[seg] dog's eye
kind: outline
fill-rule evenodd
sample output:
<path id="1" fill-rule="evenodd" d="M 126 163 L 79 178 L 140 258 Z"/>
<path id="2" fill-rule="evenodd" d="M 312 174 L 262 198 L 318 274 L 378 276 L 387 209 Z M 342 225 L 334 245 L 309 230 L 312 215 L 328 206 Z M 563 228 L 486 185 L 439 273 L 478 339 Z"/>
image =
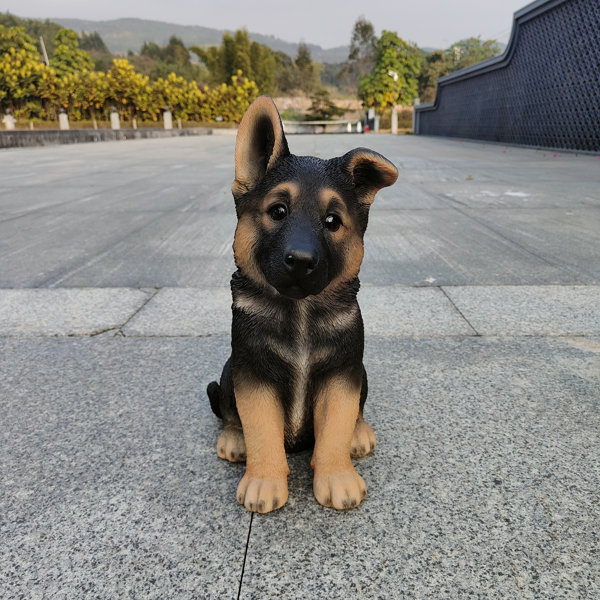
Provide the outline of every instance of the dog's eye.
<path id="1" fill-rule="evenodd" d="M 276 221 L 280 221 L 286 217 L 288 212 L 286 206 L 282 204 L 279 204 L 272 207 L 269 211 L 271 218 Z"/>
<path id="2" fill-rule="evenodd" d="M 333 214 L 328 214 L 325 219 L 325 227 L 330 231 L 334 232 L 338 230 L 342 224 L 341 219 L 337 215 Z"/>

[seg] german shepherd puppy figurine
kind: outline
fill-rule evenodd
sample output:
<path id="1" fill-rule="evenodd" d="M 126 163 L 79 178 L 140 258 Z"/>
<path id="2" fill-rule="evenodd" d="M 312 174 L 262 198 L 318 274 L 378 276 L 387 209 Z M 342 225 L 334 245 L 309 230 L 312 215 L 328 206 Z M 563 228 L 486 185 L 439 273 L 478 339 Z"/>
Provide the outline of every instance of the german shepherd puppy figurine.
<path id="1" fill-rule="evenodd" d="M 358 506 L 366 494 L 366 484 L 353 465 L 350 457 L 361 457 L 375 450 L 376 439 L 373 430 L 363 419 L 363 408 L 367 393 L 367 377 L 362 363 L 364 342 L 363 323 L 356 297 L 359 289 L 358 275 L 363 255 L 363 236 L 367 225 L 369 209 L 378 190 L 395 182 L 398 174 L 394 165 L 378 153 L 361 147 L 331 160 L 290 154 L 277 108 L 269 97 L 260 97 L 247 109 L 238 131 L 235 152 L 235 179 L 232 186 L 238 220 L 233 246 L 236 271 L 232 277 L 232 353 L 223 370 L 220 381 L 210 383 L 207 390 L 213 412 L 223 420 L 224 428 L 217 441 L 217 456 L 233 462 L 246 461 L 246 471 L 237 488 L 237 501 L 251 511 L 266 513 L 284 506 L 288 497 L 286 452 L 314 446 L 312 458 L 314 495 L 320 504 L 344 510 Z"/>

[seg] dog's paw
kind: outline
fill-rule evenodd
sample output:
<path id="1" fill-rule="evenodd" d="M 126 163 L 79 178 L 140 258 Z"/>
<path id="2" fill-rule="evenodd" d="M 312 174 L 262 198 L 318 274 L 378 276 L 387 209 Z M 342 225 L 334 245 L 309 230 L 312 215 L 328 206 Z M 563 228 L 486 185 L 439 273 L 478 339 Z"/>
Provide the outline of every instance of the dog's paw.
<path id="1" fill-rule="evenodd" d="M 376 437 L 372 428 L 362 419 L 358 419 L 354 430 L 351 445 L 351 456 L 354 458 L 362 457 L 374 451 L 376 446 Z"/>
<path id="2" fill-rule="evenodd" d="M 246 459 L 246 447 L 242 429 L 238 427 L 226 426 L 221 433 L 217 442 L 217 453 L 220 458 L 233 462 L 244 462 Z"/>
<path id="3" fill-rule="evenodd" d="M 265 478 L 249 476 L 247 472 L 238 485 L 236 497 L 239 503 L 243 505 L 248 510 L 253 512 L 266 513 L 279 509 L 287 502 L 288 496 L 288 492 L 287 477 L 277 478 Z"/>
<path id="4" fill-rule="evenodd" d="M 315 497 L 320 504 L 327 507 L 331 507 L 341 510 L 351 509 L 357 507 L 366 495 L 367 491 L 366 485 L 363 479 L 356 471 L 352 465 L 349 469 L 330 473 L 323 473 L 316 470 L 313 482 L 313 489 Z"/>

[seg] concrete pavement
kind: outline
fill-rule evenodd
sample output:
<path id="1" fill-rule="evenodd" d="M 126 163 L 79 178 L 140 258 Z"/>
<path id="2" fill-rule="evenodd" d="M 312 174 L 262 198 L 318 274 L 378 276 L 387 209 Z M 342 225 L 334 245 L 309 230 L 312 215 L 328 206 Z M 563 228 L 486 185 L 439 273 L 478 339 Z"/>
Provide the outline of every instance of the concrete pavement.
<path id="1" fill-rule="evenodd" d="M 399 183 L 379 194 L 371 212 L 360 296 L 367 336 L 365 357 L 371 387 L 365 413 L 379 436 L 376 454 L 355 462 L 370 491 L 360 508 L 343 514 L 319 507 L 312 495 L 309 452 L 291 456 L 290 501 L 276 514 L 251 516 L 235 502 L 234 491 L 244 468 L 218 460 L 214 447 L 219 428 L 203 391 L 228 356 L 230 254 L 235 218 L 230 191 L 234 138 L 213 136 L 0 151 L 0 598 L 600 598 L 600 450 L 600 162 L 599 158 L 410 136 L 289 136 L 291 152 L 331 157 L 361 144 L 379 151 L 399 165 Z"/>

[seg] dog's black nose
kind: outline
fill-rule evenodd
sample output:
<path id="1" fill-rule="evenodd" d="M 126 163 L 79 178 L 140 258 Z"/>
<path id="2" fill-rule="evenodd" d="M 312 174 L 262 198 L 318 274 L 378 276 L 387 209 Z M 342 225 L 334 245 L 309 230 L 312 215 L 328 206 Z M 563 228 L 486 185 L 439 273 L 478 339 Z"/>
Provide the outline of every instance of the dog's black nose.
<path id="1" fill-rule="evenodd" d="M 289 274 L 296 279 L 301 279 L 312 273 L 317 266 L 318 260 L 310 251 L 303 249 L 297 249 L 286 252 L 284 259 L 285 266 Z"/>

